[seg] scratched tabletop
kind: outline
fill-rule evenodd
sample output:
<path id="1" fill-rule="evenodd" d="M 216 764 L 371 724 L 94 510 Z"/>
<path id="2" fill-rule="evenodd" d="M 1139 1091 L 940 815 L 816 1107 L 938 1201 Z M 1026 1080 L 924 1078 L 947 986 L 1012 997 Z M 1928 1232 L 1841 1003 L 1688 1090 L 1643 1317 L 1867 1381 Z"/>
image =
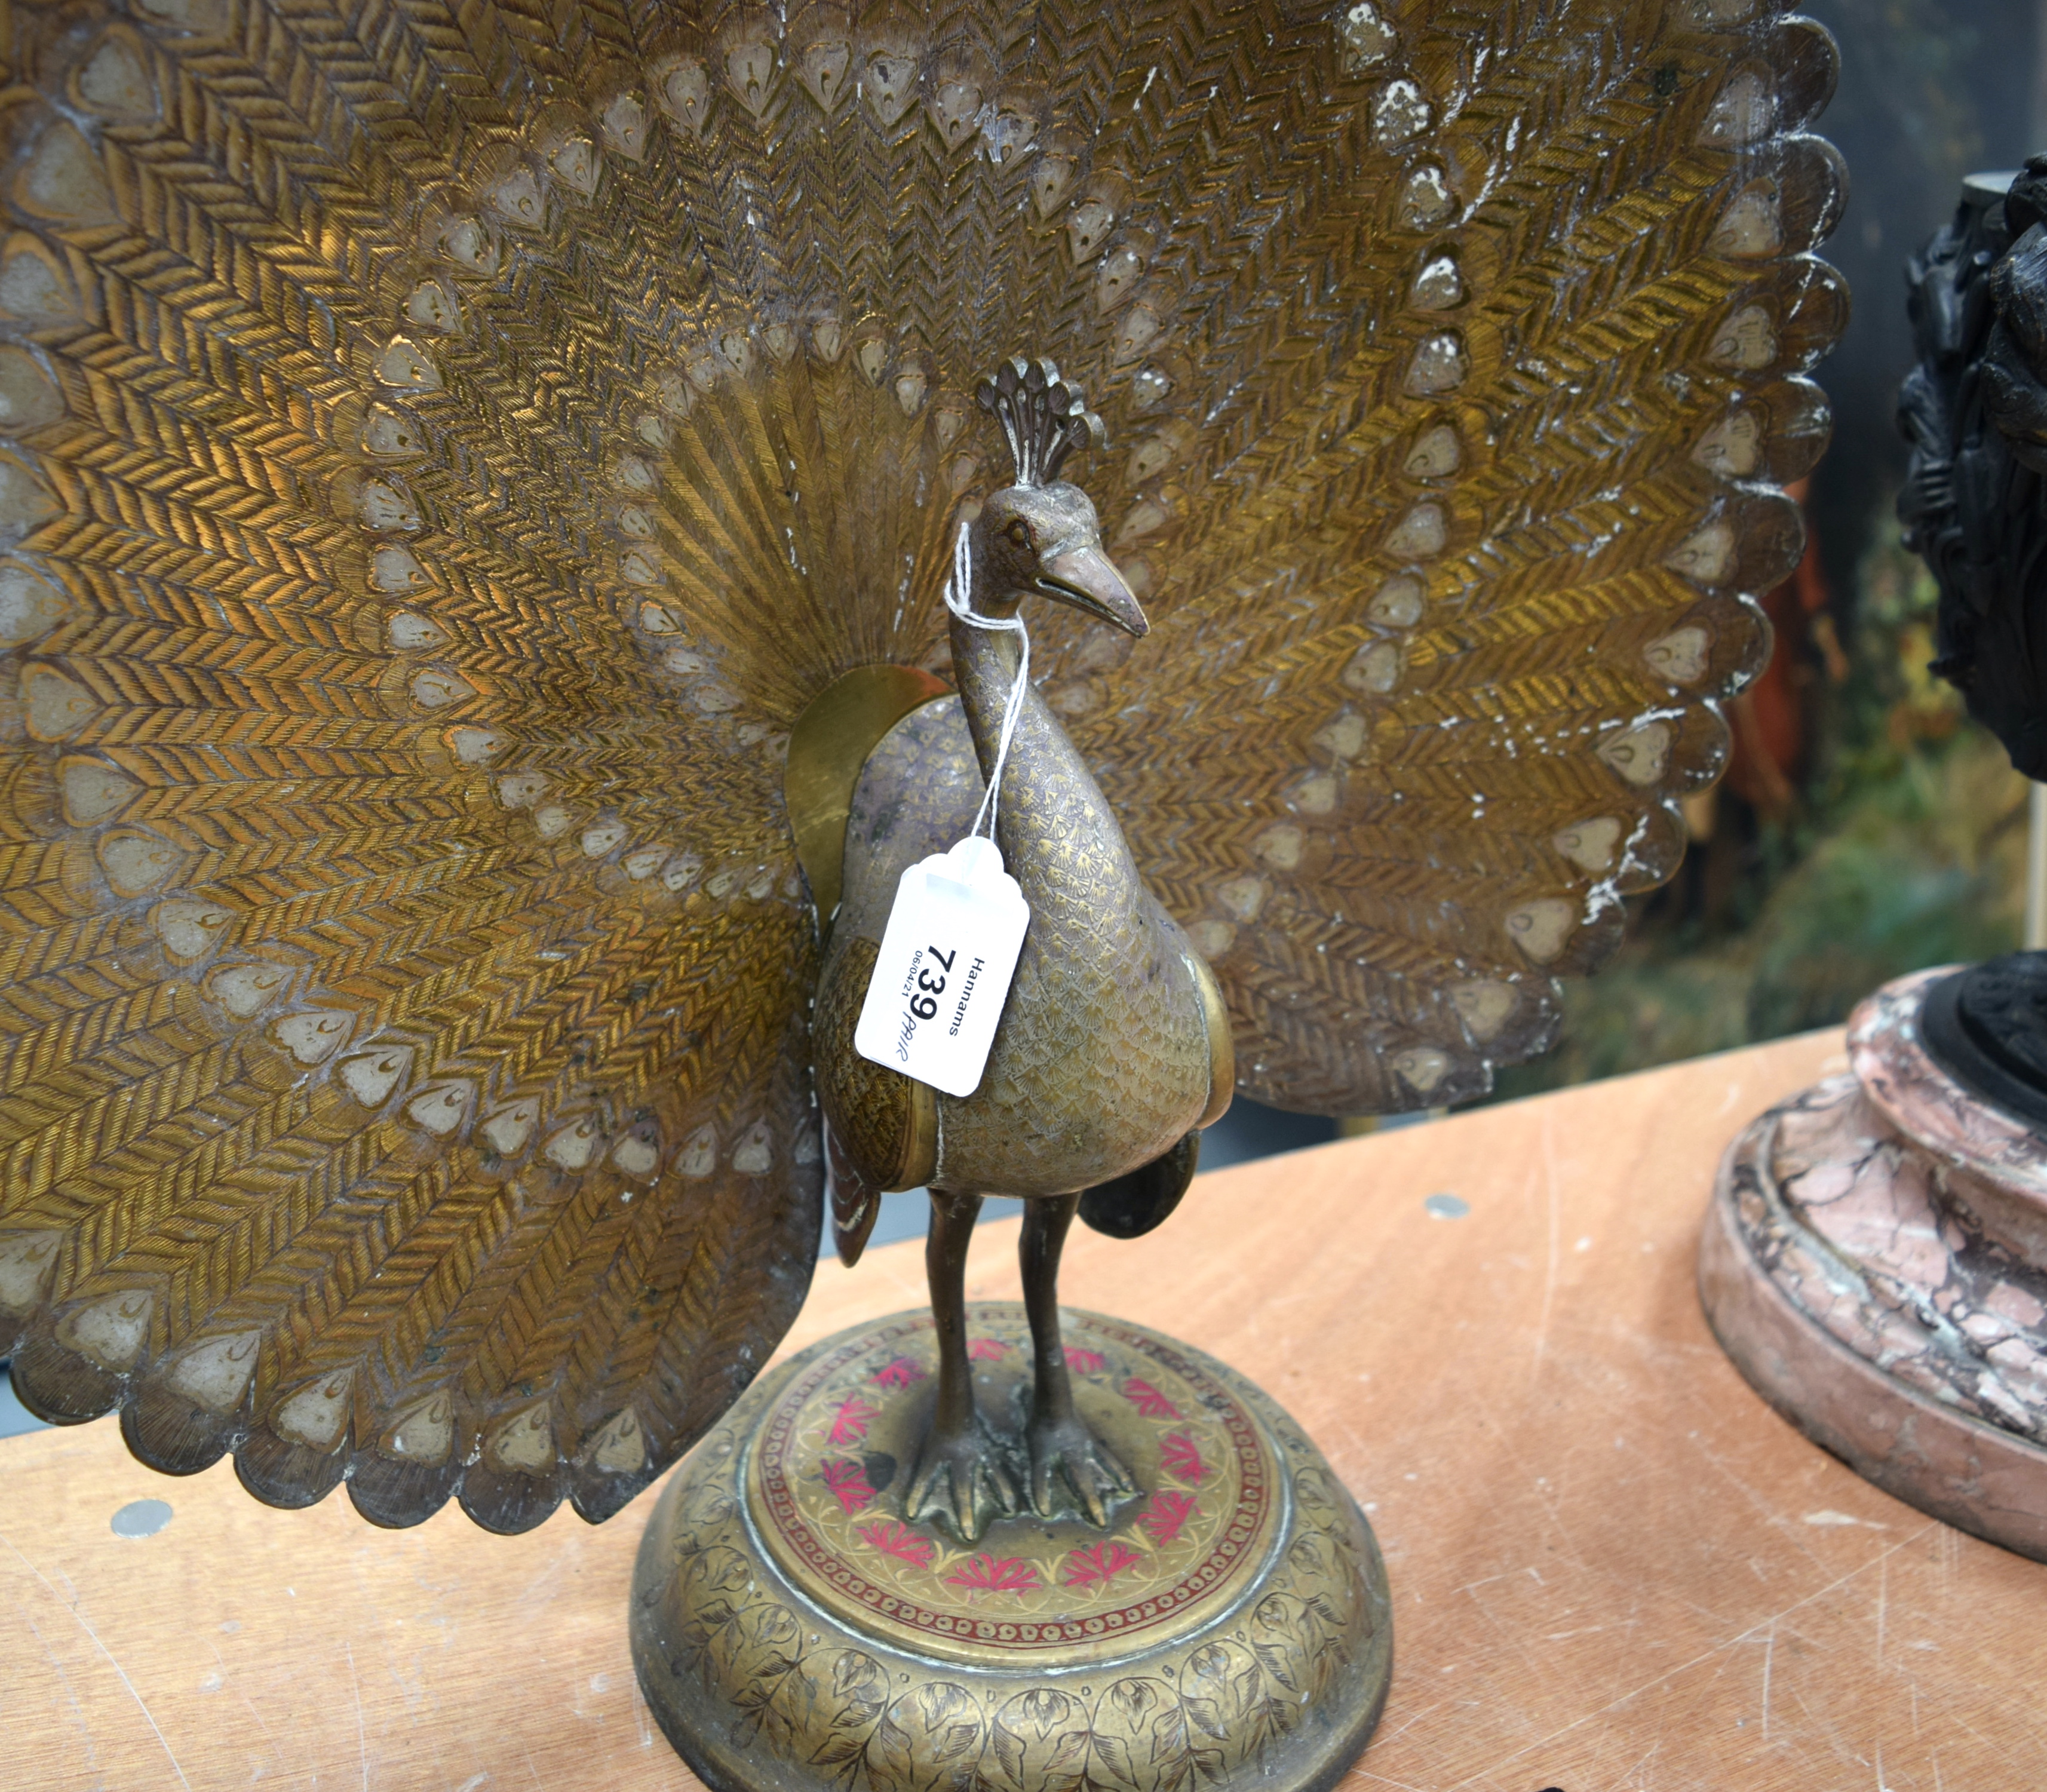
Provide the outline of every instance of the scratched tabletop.
<path id="1" fill-rule="evenodd" d="M 1350 1786 L 1520 1792 L 2018 1792 L 2047 1786 L 2047 1570 L 1959 1534 L 1879 1493 L 1800 1438 L 1752 1396 L 1711 1341 L 1693 1291 L 1694 1239 L 1720 1151 L 1747 1117 L 1843 1062 L 1839 1035 L 1825 1032 L 1204 1176 L 1162 1232 L 1133 1244 L 1078 1233 L 1069 1249 L 1065 1297 L 1165 1329 L 1228 1359 L 1292 1408 L 1365 1506 L 1385 1549 L 1395 1600 L 1395 1675 L 1385 1717 Z M 487 1537 L 451 1507 L 413 1531 L 377 1531 L 339 1496 L 301 1513 L 269 1511 L 243 1495 L 227 1463 L 182 1481 L 137 1466 L 108 1422 L 0 1441 L 0 1786 L 29 1789 L 278 1786 L 421 1792 L 691 1787 L 636 1693 L 625 1636 L 628 1576 L 652 1493 L 598 1531 L 563 1511 L 523 1538 Z M 922 1300 L 921 1252 L 914 1241 L 879 1250 L 852 1274 L 825 1264 L 789 1347 Z M 1016 1297 L 1013 1221 L 977 1234 L 973 1295 Z M 153 1535 L 117 1535 L 114 1514 L 143 1499 L 171 1508 Z"/>

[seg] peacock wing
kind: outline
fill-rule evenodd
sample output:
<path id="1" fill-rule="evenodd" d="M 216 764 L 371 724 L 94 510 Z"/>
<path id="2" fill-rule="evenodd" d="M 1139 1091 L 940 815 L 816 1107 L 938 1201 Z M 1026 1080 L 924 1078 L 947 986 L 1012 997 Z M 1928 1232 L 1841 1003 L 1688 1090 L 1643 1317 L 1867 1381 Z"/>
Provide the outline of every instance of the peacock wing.
<path id="1" fill-rule="evenodd" d="M 1728 738 L 1720 706 L 1767 658 L 1768 631 L 1753 600 L 1795 564 L 1801 524 L 1779 487 L 1809 469 L 1828 439 L 1828 407 L 1805 375 L 1845 321 L 1840 281 L 1810 254 L 1839 214 L 1843 177 L 1832 149 L 1803 130 L 1831 92 L 1835 53 L 1823 30 L 1752 0 L 1573 7 L 1358 5 L 1289 14 L 1267 49 L 1162 52 L 1157 82 L 1096 141 L 1097 166 L 1120 141 L 1132 178 L 1101 266 L 1136 254 L 1110 359 L 1131 370 L 1101 405 L 1120 451 L 1096 487 L 1109 544 L 1155 624 L 1136 647 L 1071 631 L 1039 644 L 1050 693 L 1119 811 L 1147 879 L 1213 962 L 1235 1019 L 1239 1087 L 1277 1105 L 1339 1113 L 1418 1107 L 1482 1093 L 1495 1066 L 1540 1051 L 1554 1031 L 1557 974 L 1589 971 L 1618 942 L 1624 898 L 1670 876 L 1685 839 L 1678 805 L 1719 773 Z"/>

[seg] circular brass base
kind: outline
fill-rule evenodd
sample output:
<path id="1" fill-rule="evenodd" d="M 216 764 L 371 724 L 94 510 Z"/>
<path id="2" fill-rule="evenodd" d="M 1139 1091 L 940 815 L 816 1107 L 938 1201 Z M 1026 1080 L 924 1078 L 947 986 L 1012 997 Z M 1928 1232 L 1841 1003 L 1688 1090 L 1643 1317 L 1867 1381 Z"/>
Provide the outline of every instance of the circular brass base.
<path id="1" fill-rule="evenodd" d="M 1321 1792 L 1364 1750 L 1383 1701 L 1391 1665 L 1391 1612 L 1383 1565 L 1366 1520 L 1318 1451 L 1280 1408 L 1240 1376 L 1190 1347 L 1127 1323 L 1070 1310 L 1062 1315 L 1069 1364 L 1080 1412 L 1138 1484 L 1105 1533 L 1072 1512 L 1000 1519 L 970 1546 L 931 1523 L 907 1523 L 900 1504 L 934 1392 L 935 1345 L 929 1314 L 903 1314 L 827 1339 L 764 1377 L 676 1471 L 662 1494 L 638 1553 L 631 1617 L 633 1655 L 643 1693 L 674 1747 L 714 1792 L 912 1792 L 980 1784 L 1009 1792 L 1172 1792 L 1225 1781 L 1279 1792 Z M 999 1432 L 1016 1434 L 1027 1395 L 1028 1333 L 1020 1306 L 986 1304 L 969 1310 L 980 1410 Z"/>

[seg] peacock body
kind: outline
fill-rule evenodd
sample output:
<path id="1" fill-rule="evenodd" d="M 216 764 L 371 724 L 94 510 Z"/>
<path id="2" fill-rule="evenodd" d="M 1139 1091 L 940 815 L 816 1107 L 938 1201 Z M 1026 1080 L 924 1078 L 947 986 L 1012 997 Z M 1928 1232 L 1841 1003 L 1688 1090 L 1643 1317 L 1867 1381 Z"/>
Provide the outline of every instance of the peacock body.
<path id="1" fill-rule="evenodd" d="M 1031 613 L 1037 693 L 1091 774 L 1190 981 L 1213 973 L 1233 1032 L 1236 1087 L 1283 1105 L 1356 1113 L 1466 1099 L 1552 1032 L 1557 975 L 1588 970 L 1617 940 L 1623 897 L 1669 875 L 1682 846 L 1675 804 L 1720 768 L 1722 698 L 1762 663 L 1766 630 L 1750 598 L 1796 561 L 1797 513 L 1778 490 L 1824 446 L 1827 410 L 1805 373 L 1844 322 L 1840 283 L 1814 256 L 1843 195 L 1833 153 L 1804 131 L 1832 80 L 1825 34 L 1763 0 L 1635 0 L 896 6 L 141 0 L 14 10 L 0 282 L 0 642 L 7 652 L 0 833 L 0 1343 L 30 1404 L 68 1421 L 114 1410 L 145 1461 L 188 1473 L 229 1451 L 260 1499 L 304 1504 L 341 1485 L 378 1523 L 416 1523 L 453 1495 L 493 1529 L 614 1511 L 700 1434 L 761 1368 L 807 1287 L 826 1174 L 811 1028 L 827 944 L 793 844 L 784 784 L 791 730 L 846 674 L 894 664 L 965 684 L 941 601 L 959 521 L 1011 478 L 975 382 L 1012 354 L 1051 358 L 1106 419 L 1109 447 L 1071 466 L 1151 630 L 1140 640 L 1048 607 Z M 956 710 L 906 721 L 888 748 L 961 755 Z M 1208 1033 L 1189 1027 L 1176 1115 L 1205 1111 Z M 829 949 L 873 896 L 853 879 Z"/>
<path id="2" fill-rule="evenodd" d="M 962 510 L 948 641 L 958 695 L 919 706 L 878 741 L 861 772 L 843 834 L 842 901 L 831 919 L 812 1042 L 821 1106 L 833 1145 L 834 1214 L 843 1256 L 856 1260 L 881 1190 L 919 1186 L 1024 1196 L 1061 1196 L 1109 1182 L 1159 1159 L 1227 1106 L 1234 1073 L 1227 1014 L 1212 977 L 1181 927 L 1145 887 L 1116 820 L 1084 761 L 1028 676 L 1023 606 L 1047 598 L 1139 639 L 1149 622 L 1101 543 L 1099 520 L 1083 491 L 1055 476 L 1072 435 L 1101 428 L 1050 364 L 1014 361 L 979 396 L 1019 446 L 1023 478 Z M 853 1024 L 867 997 L 904 871 L 981 827 L 983 820 L 1016 880 L 1031 919 L 980 1085 L 965 1096 L 942 1094 L 856 1051 Z M 922 978 L 949 1009 L 975 970 L 969 964 L 931 965 Z M 1042 469 L 1031 439 L 1033 413 L 1055 440 Z"/>

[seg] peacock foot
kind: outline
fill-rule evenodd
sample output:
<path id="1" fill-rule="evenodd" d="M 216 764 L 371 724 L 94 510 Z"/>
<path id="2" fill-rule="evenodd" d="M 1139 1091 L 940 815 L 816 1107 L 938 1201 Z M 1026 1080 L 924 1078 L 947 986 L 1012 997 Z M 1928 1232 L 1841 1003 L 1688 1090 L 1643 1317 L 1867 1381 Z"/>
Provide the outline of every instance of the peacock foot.
<path id="1" fill-rule="evenodd" d="M 1027 1426 L 1032 1509 L 1048 1519 L 1073 1509 L 1063 1496 L 1069 1489 L 1081 1511 L 1096 1527 L 1108 1527 L 1120 1503 L 1139 1492 L 1136 1482 L 1115 1456 L 1076 1415 L 1045 1420 L 1034 1415 Z"/>
<path id="2" fill-rule="evenodd" d="M 934 1423 L 922 1444 L 905 1498 L 905 1517 L 911 1524 L 930 1519 L 951 1527 L 964 1544 L 975 1543 L 996 1518 L 1016 1515 L 1020 1509 L 1016 1480 L 1009 1465 L 1008 1448 L 977 1413 L 962 1426 L 956 1428 Z"/>

